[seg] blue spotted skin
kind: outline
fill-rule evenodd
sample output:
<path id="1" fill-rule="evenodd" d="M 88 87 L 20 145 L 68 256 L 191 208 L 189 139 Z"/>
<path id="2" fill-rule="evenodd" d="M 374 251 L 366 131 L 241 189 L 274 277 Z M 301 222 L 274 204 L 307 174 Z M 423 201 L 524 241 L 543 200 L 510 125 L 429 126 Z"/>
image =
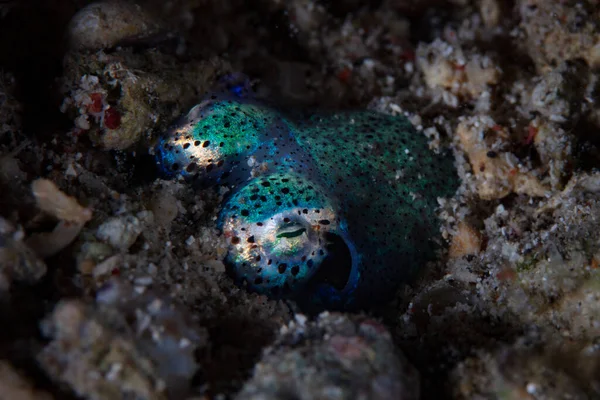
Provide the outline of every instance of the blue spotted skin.
<path id="1" fill-rule="evenodd" d="M 250 290 L 276 297 L 290 297 L 312 309 L 349 309 L 364 308 L 389 299 L 402 283 L 410 279 L 434 254 L 439 225 L 436 218 L 437 198 L 452 196 L 459 184 L 451 156 L 435 154 L 429 150 L 426 138 L 415 130 L 407 119 L 369 111 L 317 112 L 283 111 L 250 98 L 237 98 L 222 95 L 210 95 L 161 138 L 156 148 L 157 161 L 166 177 L 180 176 L 207 186 L 222 185 L 231 189 L 220 213 L 218 223 L 229 244 L 227 259 L 228 269 L 236 281 Z"/>

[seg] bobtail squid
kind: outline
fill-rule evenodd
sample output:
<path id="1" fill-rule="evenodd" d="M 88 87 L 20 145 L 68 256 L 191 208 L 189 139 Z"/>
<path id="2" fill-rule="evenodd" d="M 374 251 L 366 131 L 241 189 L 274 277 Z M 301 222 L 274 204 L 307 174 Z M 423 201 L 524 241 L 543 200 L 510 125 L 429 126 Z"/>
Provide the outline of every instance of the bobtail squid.
<path id="1" fill-rule="evenodd" d="M 227 269 L 234 280 L 250 290 L 276 297 L 292 298 L 310 309 L 354 309 L 368 307 L 390 298 L 402 283 L 406 282 L 433 256 L 439 231 L 436 211 L 438 198 L 452 196 L 459 185 L 451 154 L 435 154 L 429 149 L 426 137 L 415 130 L 406 117 L 388 115 L 368 110 L 331 112 L 325 111 L 284 110 L 257 100 L 251 96 L 213 94 L 207 96 L 159 139 L 155 152 L 160 169 L 168 177 L 180 176 L 205 186 L 221 185 L 230 188 L 219 215 L 218 226 L 228 242 Z"/>

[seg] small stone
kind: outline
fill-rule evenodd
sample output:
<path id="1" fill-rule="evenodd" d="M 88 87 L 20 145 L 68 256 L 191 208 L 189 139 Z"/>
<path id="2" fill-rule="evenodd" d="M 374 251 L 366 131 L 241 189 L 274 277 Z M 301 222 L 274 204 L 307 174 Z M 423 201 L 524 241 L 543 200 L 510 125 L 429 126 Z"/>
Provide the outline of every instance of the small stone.
<path id="1" fill-rule="evenodd" d="M 482 18 L 486 26 L 491 28 L 496 26 L 500 23 L 502 16 L 502 9 L 501 2 L 497 0 L 481 0 L 479 3 L 479 11 Z"/>
<path id="2" fill-rule="evenodd" d="M 123 1 L 104 1 L 90 4 L 77 12 L 70 22 L 67 33 L 70 47 L 79 50 L 92 50 L 112 47 L 126 39 L 147 36 L 159 31 L 159 26 L 155 19 L 139 5 Z"/>
<path id="3" fill-rule="evenodd" d="M 170 229 L 171 224 L 179 212 L 177 205 L 177 199 L 167 187 L 158 192 L 152 201 L 151 206 L 157 225 L 166 229 Z"/>
<path id="4" fill-rule="evenodd" d="M 15 281 L 23 282 L 33 284 L 43 277 L 46 273 L 47 269 L 46 265 L 26 243 L 21 240 L 23 239 L 19 233 L 10 231 L 10 226 L 6 220 L 0 217 L 0 222 L 4 227 L 0 233 L 0 272 L 3 282 L 2 287 L 8 289 L 10 282 Z"/>
<path id="5" fill-rule="evenodd" d="M 88 208 L 81 206 L 76 199 L 66 194 L 60 190 L 54 182 L 46 179 L 36 179 L 31 185 L 33 193 L 36 199 L 38 207 L 45 212 L 52 215 L 58 219 L 70 222 L 74 222 L 79 224 L 83 224 L 89 221 L 92 217 L 92 211 Z"/>
<path id="6" fill-rule="evenodd" d="M 99 227 L 96 233 L 97 238 L 106 242 L 116 249 L 124 251 L 133 245 L 142 231 L 142 225 L 139 220 L 139 219 L 131 215 L 128 216 L 116 217 L 109 219 Z"/>
<path id="7" fill-rule="evenodd" d="M 457 232 L 453 237 L 449 252 L 449 257 L 452 259 L 460 258 L 467 255 L 474 255 L 478 254 L 481 248 L 482 241 L 480 233 L 470 225 L 464 222 L 460 222 L 457 228 Z"/>

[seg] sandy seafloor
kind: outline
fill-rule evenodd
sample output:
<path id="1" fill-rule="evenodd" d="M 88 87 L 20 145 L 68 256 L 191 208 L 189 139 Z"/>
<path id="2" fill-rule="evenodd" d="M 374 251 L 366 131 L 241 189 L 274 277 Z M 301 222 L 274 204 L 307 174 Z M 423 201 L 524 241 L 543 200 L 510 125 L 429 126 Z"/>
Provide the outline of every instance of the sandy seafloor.
<path id="1" fill-rule="evenodd" d="M 440 399 L 600 399 L 600 175 L 595 173 L 600 161 L 600 5 L 599 1 L 479 0 L 284 1 L 188 0 L 96 3 L 80 0 L 0 1 L 0 338 L 0 398 L 5 399 Z M 399 292 L 394 302 L 362 314 L 302 315 L 291 302 L 273 301 L 236 287 L 224 271 L 226 244 L 214 225 L 223 192 L 196 190 L 183 182 L 158 180 L 148 151 L 158 135 L 217 83 L 218 77 L 237 72 L 249 75 L 259 95 L 303 107 L 368 108 L 391 114 L 405 114 L 430 141 L 432 149 L 452 148 L 462 185 L 454 197 L 440 200 L 440 238 L 445 244 L 435 263 L 421 266 L 422 275 Z"/>

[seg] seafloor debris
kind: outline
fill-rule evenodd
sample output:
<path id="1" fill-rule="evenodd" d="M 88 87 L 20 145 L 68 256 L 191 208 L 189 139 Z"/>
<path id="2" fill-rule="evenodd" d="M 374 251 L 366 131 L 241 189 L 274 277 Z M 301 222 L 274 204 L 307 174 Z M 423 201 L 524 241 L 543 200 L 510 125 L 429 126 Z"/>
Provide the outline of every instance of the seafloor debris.
<path id="1" fill-rule="evenodd" d="M 195 354 L 207 346 L 207 333 L 197 326 L 168 299 L 156 295 L 151 290 L 138 290 L 123 282 L 115 279 L 98 292 L 96 305 L 88 305 L 76 300 L 65 300 L 57 305 L 52 315 L 45 323 L 44 332 L 53 340 L 39 355 L 39 362 L 53 379 L 69 384 L 78 395 L 91 399 L 121 398 L 131 396 L 136 398 L 153 399 L 179 398 L 189 391 L 191 380 L 198 370 Z M 141 288 L 145 289 L 143 282 L 138 282 Z"/>
<path id="2" fill-rule="evenodd" d="M 129 1 L 116 1 L 112 0 L 92 3 L 78 11 L 70 22 L 67 32 L 70 47 L 77 50 L 95 50 L 112 47 L 128 39 L 138 39 L 160 32 L 160 26 L 157 19 L 148 13 L 148 9 Z"/>
<path id="3" fill-rule="evenodd" d="M 236 399 L 240 400 L 261 399 L 280 399 L 287 396 L 303 399 L 419 399 L 419 383 L 418 374 L 405 358 L 394 347 L 390 333 L 380 322 L 361 316 L 350 317 L 336 313 L 322 313 L 313 321 L 308 321 L 306 317 L 300 314 L 296 315 L 295 320 L 282 327 L 274 343 L 264 351 L 263 357 L 255 367 L 253 377 L 246 383 Z"/>
<path id="4" fill-rule="evenodd" d="M 88 208 L 81 206 L 76 199 L 65 194 L 52 181 L 45 179 L 37 179 L 32 184 L 32 190 L 37 202 L 38 207 L 43 211 L 62 221 L 70 222 L 83 225 L 92 218 L 92 211 Z"/>
<path id="5" fill-rule="evenodd" d="M 535 86 L 531 92 L 530 103 L 531 105 L 530 110 L 542 115 L 552 122 L 564 123 L 569 122 L 572 126 L 578 119 L 582 110 L 583 95 L 587 82 L 588 72 L 582 63 L 570 62 L 563 62 L 557 67 L 549 71 L 540 78 L 534 80 Z"/>
<path id="6" fill-rule="evenodd" d="M 97 144 L 106 149 L 124 149 L 130 147 L 143 137 L 159 127 L 164 128 L 197 100 L 198 93 L 206 90 L 215 77 L 217 73 L 227 69 L 226 64 L 215 59 L 204 62 L 179 63 L 172 57 L 149 49 L 147 53 L 137 53 L 124 49 L 107 54 L 101 51 L 92 54 L 76 52 L 69 52 L 65 59 L 64 91 L 66 96 L 60 109 L 72 117 L 78 134 L 85 133 Z"/>
<path id="7" fill-rule="evenodd" d="M 474 228 L 470 225 L 464 222 L 460 222 L 457 227 L 457 231 L 453 237 L 451 243 L 449 250 L 449 258 L 459 258 L 468 255 L 477 255 L 481 249 L 482 243 L 481 234 Z"/>
<path id="8" fill-rule="evenodd" d="M 521 18 L 520 27 L 523 32 L 525 46 L 529 55 L 536 63 L 539 68 L 544 69 L 567 60 L 584 59 L 590 67 L 598 67 L 600 63 L 600 26 L 598 22 L 600 18 L 600 11 L 597 0 L 561 1 L 529 0 L 519 0 L 516 6 Z"/>
<path id="9" fill-rule="evenodd" d="M 476 3 L 478 3 L 479 13 L 486 27 L 491 28 L 496 28 L 503 20 L 507 15 L 509 6 L 502 0 L 480 0 Z"/>
<path id="10" fill-rule="evenodd" d="M 514 347 L 503 347 L 493 354 L 484 352 L 459 364 L 450 375 L 453 382 L 453 398 L 459 400 L 466 400 L 481 397 L 486 398 L 529 399 L 573 399 L 584 400 L 593 398 L 580 388 L 580 381 L 594 378 L 590 375 L 598 372 L 598 362 L 592 360 L 598 356 L 597 346 L 590 346 L 585 349 L 576 349 L 580 353 L 590 352 L 589 356 L 583 356 L 588 359 L 580 363 L 570 358 L 564 348 L 537 348 L 527 345 L 527 340 L 523 339 L 517 342 Z"/>
<path id="11" fill-rule="evenodd" d="M 43 211 L 60 220 L 52 232 L 44 233 L 36 233 L 30 236 L 27 240 L 27 244 L 42 258 L 46 258 L 56 254 L 70 244 L 79 234 L 84 225 L 92 218 L 92 210 L 82 206 L 73 198 L 62 192 L 52 181 L 45 179 L 37 179 L 32 184 L 32 190 L 38 206 Z"/>
<path id="12" fill-rule="evenodd" d="M 532 131 L 533 142 L 538 153 L 541 161 L 547 171 L 549 178 L 549 183 L 553 189 L 560 189 L 564 184 L 566 179 L 571 175 L 573 168 L 573 160 L 574 140 L 573 136 L 555 123 L 549 122 L 540 118 L 536 118 L 529 123 L 528 130 Z"/>
<path id="13" fill-rule="evenodd" d="M 24 232 L 16 229 L 6 220 L 0 216 L 0 291 L 4 292 L 9 288 L 12 280 L 32 284 L 36 282 L 46 274 L 47 268 L 44 262 L 39 259 L 35 251 L 24 242 Z"/>
<path id="14" fill-rule="evenodd" d="M 109 219 L 99 226 L 96 235 L 97 238 L 108 243 L 114 248 L 122 250 L 126 250 L 134 244 L 143 228 L 142 222 L 135 216 L 131 215 L 126 215 L 124 216 L 114 217 Z"/>
<path id="15" fill-rule="evenodd" d="M 63 78 L 63 89 L 65 96 L 61 109 L 72 117 L 74 122 L 74 137 L 86 132 L 95 143 L 106 149 L 124 149 L 130 147 L 145 135 L 150 135 L 159 125 L 163 128 L 190 106 L 214 79 L 216 74 L 228 68 L 225 63 L 213 58 L 202 62 L 180 62 L 171 54 L 163 54 L 155 48 L 156 43 L 169 38 L 160 34 L 154 41 L 145 39 L 161 31 L 157 16 L 149 12 L 147 8 L 130 2 L 108 1 L 89 4 L 73 17 L 69 29 L 71 49 L 64 58 L 65 74 Z M 139 46 L 142 50 L 133 51 L 133 46 Z M 98 52 L 88 52 L 83 49 L 94 49 Z M 116 49 L 103 51 L 117 45 Z"/>
<path id="16" fill-rule="evenodd" d="M 346 1 L 337 2 L 337 6 L 353 11 L 334 23 L 337 18 L 330 14 L 327 6 L 312 0 L 281 1 L 271 0 L 271 5 L 277 10 L 282 9 L 290 18 L 292 34 L 310 54 L 313 59 L 331 66 L 332 72 L 323 74 L 319 69 L 305 68 L 311 64 L 295 64 L 293 69 L 289 64 L 279 64 L 281 74 L 297 82 L 296 88 L 306 84 L 307 90 L 321 104 L 337 105 L 369 102 L 374 95 L 382 94 L 393 95 L 397 84 L 411 75 L 414 70 L 414 50 L 409 39 L 410 33 L 409 17 L 403 13 L 393 13 L 383 9 L 371 9 Z"/>
<path id="17" fill-rule="evenodd" d="M 478 194 L 481 199 L 488 200 L 502 198 L 513 192 L 526 194 L 530 196 L 538 197 L 547 195 L 548 191 L 534 174 L 526 169 L 513 154 L 503 150 L 502 145 L 508 138 L 506 130 L 498 125 L 489 117 L 472 117 L 464 120 L 458 125 L 456 134 L 462 149 L 466 152 L 472 167 L 473 173 L 476 180 Z"/>
<path id="18" fill-rule="evenodd" d="M 446 104 L 457 106 L 455 95 L 466 100 L 478 99 L 482 94 L 498 83 L 501 76 L 501 71 L 491 55 L 482 55 L 474 51 L 466 52 L 457 46 L 438 39 L 427 45 L 420 45 L 416 52 L 416 64 L 423 73 L 426 85 L 431 89 L 445 91 Z M 445 92 L 440 92 L 443 97 Z"/>

